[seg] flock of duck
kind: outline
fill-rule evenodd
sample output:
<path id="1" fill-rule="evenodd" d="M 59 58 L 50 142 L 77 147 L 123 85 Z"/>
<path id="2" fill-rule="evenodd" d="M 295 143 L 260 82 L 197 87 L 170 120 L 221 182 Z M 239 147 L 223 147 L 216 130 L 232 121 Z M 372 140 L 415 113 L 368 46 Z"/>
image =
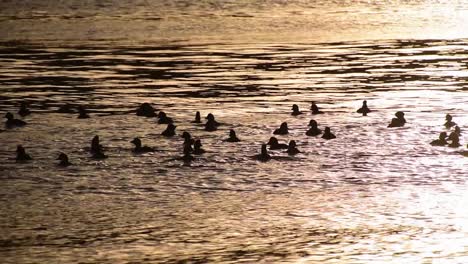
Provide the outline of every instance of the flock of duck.
<path id="1" fill-rule="evenodd" d="M 136 115 L 141 116 L 158 118 L 158 124 L 167 124 L 166 128 L 161 134 L 166 137 L 172 137 L 176 135 L 174 121 L 164 111 L 158 111 L 148 103 L 142 103 L 136 111 Z M 268 152 L 267 145 L 271 151 L 285 149 L 288 155 L 295 155 L 300 153 L 295 140 L 290 140 L 289 144 L 280 143 L 276 137 L 272 136 L 266 144 L 262 144 L 260 153 L 251 157 L 257 160 L 264 162 L 268 161 L 273 158 Z M 430 144 L 434 146 L 447 146 L 452 148 L 456 148 L 460 147 L 460 140 L 461 130 L 453 120 L 451 115 L 447 114 L 444 126 L 448 129 L 454 128 L 448 136 L 446 132 L 441 132 L 438 139 L 434 140 Z M 183 154 L 179 159 L 185 162 L 190 162 L 195 159 L 193 155 L 199 155 L 205 153 L 200 139 L 194 140 L 189 132 L 183 132 L 181 136 L 184 140 L 183 145 Z M 313 119 L 308 124 L 309 128 L 306 132 L 306 136 L 318 136 L 322 133 L 322 138 L 326 140 L 337 138 L 331 131 L 330 127 L 325 127 L 324 131 L 318 128 L 318 123 Z M 100 143 L 99 136 L 95 135 L 91 141 L 91 145 L 89 151 L 94 159 L 104 159 L 108 157 L 104 152 L 104 148 Z M 154 148 L 142 145 L 141 139 L 138 137 L 129 142 L 134 145 L 133 153 L 147 153 L 157 151 Z M 24 121 L 19 119 L 15 119 L 13 113 L 7 112 L 5 115 L 6 120 L 5 125 L 8 128 L 21 127 L 28 124 Z M 206 117 L 206 122 L 203 127 L 207 131 L 216 131 L 222 124 L 217 122 L 213 114 L 209 113 Z M 406 122 L 403 111 L 398 111 L 387 127 L 403 127 Z M 33 159 L 26 151 L 22 145 L 17 145 L 16 154 L 16 162 L 22 162 Z M 64 167 L 72 165 L 69 160 L 68 156 L 64 153 L 60 153 L 57 159 L 59 161 L 58 165 Z M 285 135 L 289 133 L 287 123 L 283 122 L 278 129 L 274 130 L 273 135 Z M 235 130 L 229 129 L 229 137 L 224 141 L 233 143 L 242 141 L 237 136 Z M 18 114 L 23 117 L 32 114 L 26 103 L 22 102 Z M 78 106 L 77 110 L 79 119 L 86 119 L 91 117 L 84 107 Z M 371 111 L 367 105 L 367 101 L 363 101 L 362 107 L 356 111 L 366 117 Z M 76 113 L 72 106 L 67 104 L 58 109 L 58 113 Z M 310 109 L 313 115 L 324 114 L 319 108 L 315 102 L 312 102 Z M 293 104 L 291 115 L 296 116 L 303 114 L 299 109 L 298 105 Z M 196 112 L 195 118 L 191 123 L 202 123 L 200 112 Z M 462 152 L 463 155 L 468 156 L 468 152 Z"/>

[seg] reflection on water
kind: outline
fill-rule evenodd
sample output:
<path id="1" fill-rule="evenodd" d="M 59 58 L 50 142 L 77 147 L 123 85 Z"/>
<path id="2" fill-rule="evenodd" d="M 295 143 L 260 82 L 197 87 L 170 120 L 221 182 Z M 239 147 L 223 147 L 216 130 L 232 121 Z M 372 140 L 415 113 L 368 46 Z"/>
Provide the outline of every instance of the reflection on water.
<path id="1" fill-rule="evenodd" d="M 466 145 L 468 100 L 467 83 L 468 47 L 465 40 L 447 41 L 386 41 L 344 42 L 327 44 L 229 45 L 220 44 L 151 46 L 111 46 L 89 45 L 69 47 L 46 45 L 11 46 L 4 42 L 0 49 L 0 112 L 16 111 L 20 101 L 26 99 L 34 113 L 24 119 L 30 124 L 23 128 L 0 131 L 0 148 L 0 206 L 0 256 L 3 263 L 60 262 L 217 262 L 241 261 L 328 263 L 417 263 L 441 260 L 456 263 L 467 262 L 468 228 L 466 170 L 468 159 L 458 154 L 460 150 L 428 145 L 442 131 L 445 114 L 450 112 L 462 130 L 461 142 Z M 188 166 L 172 160 L 182 152 L 182 138 L 167 139 L 160 136 L 165 127 L 153 119 L 138 117 L 132 113 L 141 102 L 149 102 L 175 119 L 178 133 L 188 131 L 202 140 L 207 153 Z M 290 125 L 290 136 L 279 136 L 281 143 L 295 138 L 302 153 L 292 158 L 260 163 L 250 159 L 284 120 Z M 330 126 L 338 138 L 330 141 L 304 136 L 310 118 L 316 119 L 321 127 Z M 204 116 L 210 112 L 226 125 L 216 132 L 205 132 L 202 126 L 191 124 L 196 110 Z M 95 134 L 99 134 L 110 158 L 103 161 L 92 161 L 84 149 Z M 59 105 L 79 103 L 87 106 L 93 118 L 79 121 L 74 114 L 56 114 Z M 162 150 L 154 154 L 133 155 L 129 141 L 137 136 L 142 137 L 144 143 Z M 17 143 L 23 144 L 35 160 L 27 164 L 16 164 L 12 158 Z M 408 123 L 404 128 L 388 129 L 387 124 L 397 110 L 405 111 Z M 59 170 L 55 165 L 58 151 L 67 152 L 75 166 Z M 354 112 L 365 98 L 373 112 L 364 118 Z M 239 144 L 223 142 L 230 128 L 235 129 L 242 140 Z M 311 101 L 316 101 L 326 114 L 313 116 L 307 112 Z M 293 102 L 307 113 L 294 118 L 289 114 Z M 287 157 L 285 153 L 273 150 L 272 155 Z"/>

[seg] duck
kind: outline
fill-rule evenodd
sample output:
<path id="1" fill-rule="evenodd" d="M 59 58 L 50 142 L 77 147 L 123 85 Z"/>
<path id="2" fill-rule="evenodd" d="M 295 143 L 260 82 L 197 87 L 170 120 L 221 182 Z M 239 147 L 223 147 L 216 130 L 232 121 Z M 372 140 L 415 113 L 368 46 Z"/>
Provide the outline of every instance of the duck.
<path id="1" fill-rule="evenodd" d="M 430 145 L 435 146 L 444 146 L 448 144 L 447 140 L 446 142 L 447 134 L 446 132 L 441 132 L 438 139 L 434 140 L 430 143 Z"/>
<path id="2" fill-rule="evenodd" d="M 289 143 L 287 151 L 288 155 L 295 155 L 301 152 L 297 149 L 295 140 L 291 140 Z"/>
<path id="3" fill-rule="evenodd" d="M 85 119 L 90 118 L 89 114 L 88 114 L 86 109 L 82 106 L 79 106 L 78 109 L 79 114 L 78 119 Z"/>
<path id="4" fill-rule="evenodd" d="M 287 144 L 279 143 L 277 138 L 275 137 L 271 137 L 268 142 L 267 145 L 270 145 L 270 150 L 285 149 L 289 148 Z"/>
<path id="5" fill-rule="evenodd" d="M 318 107 L 315 102 L 312 102 L 311 105 L 310 110 L 311 108 L 312 114 L 316 115 L 317 114 L 322 114 L 325 112 L 320 111 Z"/>
<path id="6" fill-rule="evenodd" d="M 142 146 L 142 143 L 140 138 L 136 137 L 131 141 L 129 142 L 135 145 L 135 148 L 133 150 L 134 153 L 143 153 L 154 152 L 155 150 L 154 148 L 146 146 Z"/>
<path id="7" fill-rule="evenodd" d="M 57 159 L 57 160 L 61 160 L 60 161 L 57 165 L 61 167 L 66 167 L 71 165 L 73 164 L 69 162 L 69 158 L 68 157 L 65 153 L 60 153 Z"/>
<path id="8" fill-rule="evenodd" d="M 337 137 L 332 133 L 331 134 L 331 130 L 330 127 L 325 127 L 324 134 L 323 133 L 322 138 L 327 140 L 334 139 Z"/>
<path id="9" fill-rule="evenodd" d="M 16 154 L 17 152 L 16 158 L 16 162 L 21 162 L 25 161 L 32 160 L 32 157 L 30 155 L 26 153 L 25 148 L 21 145 L 17 145 Z"/>
<path id="10" fill-rule="evenodd" d="M 108 158 L 108 156 L 104 154 L 103 150 L 101 149 L 97 150 L 99 151 L 93 152 L 92 157 L 94 159 L 104 159 Z"/>
<path id="11" fill-rule="evenodd" d="M 175 135 L 175 132 L 176 126 L 171 123 L 170 122 L 167 126 L 167 128 L 160 134 L 167 137 L 171 137 Z"/>
<path id="12" fill-rule="evenodd" d="M 459 126 L 455 126 L 454 131 L 451 132 L 448 138 L 448 140 L 452 140 L 452 139 L 455 135 L 459 137 L 461 136 L 461 128 L 460 130 Z"/>
<path id="13" fill-rule="evenodd" d="M 15 119 L 12 113 L 8 112 L 5 114 L 5 118 L 8 120 L 5 123 L 5 124 L 8 128 L 17 127 L 21 127 L 26 125 L 27 123 L 24 121 L 17 119 Z"/>
<path id="14" fill-rule="evenodd" d="M 160 111 L 158 115 L 159 121 L 158 119 L 158 124 L 171 124 L 173 123 L 173 119 L 169 117 L 168 117 L 166 113 L 162 111 Z"/>
<path id="15" fill-rule="evenodd" d="M 404 113 L 405 112 L 399 111 L 395 113 L 396 118 L 393 118 L 388 126 L 389 127 L 403 127 L 406 122 L 405 118 L 404 117 Z"/>
<path id="16" fill-rule="evenodd" d="M 136 113 L 137 116 L 152 117 L 156 117 L 157 115 L 156 113 L 156 109 L 152 107 L 150 103 L 145 102 L 140 105 L 137 110 Z"/>
<path id="17" fill-rule="evenodd" d="M 279 128 L 275 130 L 274 130 L 273 134 L 278 135 L 285 135 L 289 133 L 288 130 L 288 126 L 287 122 L 283 122 L 282 124 L 281 122 L 280 128 Z"/>
<path id="18" fill-rule="evenodd" d="M 201 140 L 197 139 L 194 144 L 194 147 L 192 153 L 198 155 L 200 155 L 206 152 L 202 147 Z"/>
<path id="19" fill-rule="evenodd" d="M 191 151 L 188 147 L 188 145 L 184 145 L 183 154 L 183 155 L 180 159 L 186 163 L 189 163 L 195 160 L 195 158 L 191 155 Z"/>
<path id="20" fill-rule="evenodd" d="M 261 149 L 261 153 L 254 156 L 255 159 L 259 161 L 264 162 L 268 161 L 272 158 L 271 157 L 268 153 L 267 149 L 267 145 L 266 144 L 262 144 Z"/>
<path id="21" fill-rule="evenodd" d="M 217 130 L 218 126 L 220 126 L 220 123 L 216 121 L 214 115 L 210 113 L 206 116 L 207 121 L 205 125 L 205 130 L 208 131 L 213 131 Z"/>
<path id="22" fill-rule="evenodd" d="M 366 115 L 372 111 L 368 108 L 367 103 L 367 102 L 368 101 L 364 100 L 362 106 L 362 107 L 357 110 L 357 113 L 362 113 L 363 116 L 368 116 Z"/>
<path id="23" fill-rule="evenodd" d="M 190 151 L 193 151 L 192 146 L 193 143 L 194 145 L 194 140 L 189 132 L 184 131 L 181 137 L 184 138 L 184 146 L 188 146 L 190 149 Z"/>
<path id="24" fill-rule="evenodd" d="M 446 128 L 450 128 L 456 125 L 456 123 L 452 121 L 452 117 L 453 118 L 450 114 L 446 114 L 446 121 L 444 125 Z"/>
<path id="25" fill-rule="evenodd" d="M 240 140 L 237 136 L 235 130 L 231 129 L 230 128 L 229 134 L 229 138 L 228 138 L 224 141 L 231 142 L 240 142 Z"/>
<path id="26" fill-rule="evenodd" d="M 459 142 L 459 137 L 455 134 L 453 132 L 451 133 L 455 136 L 452 137 L 452 141 L 449 145 L 448 143 L 448 147 L 455 148 L 457 148 L 461 146 L 461 144 Z"/>
<path id="27" fill-rule="evenodd" d="M 194 123 L 202 123 L 201 119 L 201 115 L 199 111 L 197 111 L 195 115 L 195 119 L 191 122 Z"/>
<path id="28" fill-rule="evenodd" d="M 26 107 L 28 106 L 26 102 L 21 102 L 19 111 L 18 112 L 19 115 L 23 117 L 31 114 L 30 110 Z"/>
<path id="29" fill-rule="evenodd" d="M 57 113 L 73 113 L 75 112 L 70 104 L 67 103 L 67 104 L 61 106 L 57 109 Z"/>
<path id="30" fill-rule="evenodd" d="M 309 123 L 310 128 L 306 131 L 306 135 L 309 136 L 317 136 L 321 134 L 322 132 L 318 127 L 318 125 L 316 121 L 312 119 Z"/>
<path id="31" fill-rule="evenodd" d="M 92 140 L 91 142 L 91 146 L 90 151 L 91 153 L 102 152 L 103 149 L 101 144 L 100 143 L 100 139 L 98 135 L 95 135 Z"/>
<path id="32" fill-rule="evenodd" d="M 294 111 L 290 114 L 294 116 L 295 116 L 303 114 L 300 110 L 299 112 L 299 108 L 297 104 L 293 104 L 292 107 L 292 111 Z"/>

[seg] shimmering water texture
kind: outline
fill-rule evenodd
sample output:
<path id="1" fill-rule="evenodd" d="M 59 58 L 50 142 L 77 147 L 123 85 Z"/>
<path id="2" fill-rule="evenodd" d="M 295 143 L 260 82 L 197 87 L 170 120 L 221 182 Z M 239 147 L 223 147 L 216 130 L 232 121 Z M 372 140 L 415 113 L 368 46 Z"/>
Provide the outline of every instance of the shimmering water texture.
<path id="1" fill-rule="evenodd" d="M 249 262 L 334 263 L 468 263 L 467 158 L 460 153 L 466 151 L 468 98 L 468 46 L 465 40 L 448 41 L 384 41 L 297 45 L 249 45 L 89 46 L 62 47 L 31 45 L 22 46 L 3 44 L 0 49 L 0 112 L 17 112 L 20 102 L 28 101 L 32 114 L 23 119 L 28 123 L 24 128 L 2 129 L 0 136 L 0 220 L 0 258 L 2 263 L 158 263 Z M 275 159 L 264 163 L 251 159 L 283 121 L 289 123 L 290 134 L 278 137 L 282 144 L 294 139 L 302 153 L 290 158 L 283 150 L 269 151 Z M 141 102 L 148 102 L 174 119 L 177 136 L 169 139 L 160 135 L 167 125 L 157 125 L 157 119 L 136 116 L 135 111 Z M 443 125 L 449 112 L 462 130 L 461 148 L 434 147 L 429 144 L 442 131 L 450 132 Z M 188 166 L 176 159 L 182 155 L 182 131 L 187 131 L 202 142 L 206 152 Z M 329 125 L 337 138 L 329 141 L 304 135 L 312 117 L 323 128 Z M 203 126 L 191 123 L 197 110 L 203 117 L 212 112 L 223 125 L 215 132 L 204 131 Z M 99 135 L 109 159 L 92 160 L 87 149 L 94 134 Z M 57 109 L 66 103 L 86 106 L 91 119 L 77 119 L 77 114 L 57 113 Z M 157 152 L 138 155 L 132 153 L 130 141 L 137 136 L 147 145 L 157 148 Z M 14 161 L 16 144 L 22 144 L 34 160 L 20 165 Z M 400 128 L 386 128 L 396 111 L 404 111 L 407 124 Z M 74 166 L 63 168 L 56 167 L 58 152 L 66 152 Z M 365 98 L 373 111 L 366 116 L 355 113 Z M 235 129 L 241 142 L 225 143 L 229 129 Z M 317 102 L 324 114 L 312 115 L 309 109 L 311 101 Z M 303 114 L 295 117 L 290 114 L 292 104 L 298 104 Z"/>

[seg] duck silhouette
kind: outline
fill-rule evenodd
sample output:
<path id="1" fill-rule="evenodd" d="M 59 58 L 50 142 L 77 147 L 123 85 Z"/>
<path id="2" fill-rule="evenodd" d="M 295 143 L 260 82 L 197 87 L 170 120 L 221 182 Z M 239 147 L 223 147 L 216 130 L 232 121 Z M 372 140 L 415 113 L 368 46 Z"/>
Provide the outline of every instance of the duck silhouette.
<path id="1" fill-rule="evenodd" d="M 285 135 L 289 133 L 288 129 L 288 125 L 287 122 L 283 122 L 282 124 L 281 122 L 280 128 L 279 128 L 275 130 L 274 130 L 273 134 L 278 135 Z"/>
<path id="2" fill-rule="evenodd" d="M 206 116 L 207 121 L 205 125 L 205 130 L 208 131 L 213 131 L 217 130 L 218 126 L 220 126 L 220 122 L 219 124 L 215 119 L 214 115 L 210 113 Z"/>
<path id="3" fill-rule="evenodd" d="M 26 153 L 25 148 L 21 145 L 17 145 L 16 154 L 16 162 L 23 162 L 25 161 L 32 160 L 32 157 L 28 154 Z"/>
<path id="4" fill-rule="evenodd" d="M 460 142 L 459 144 L 459 138 L 457 134 L 456 136 L 456 134 L 452 132 L 451 135 L 453 134 L 452 139 L 450 140 L 452 140 L 450 144 L 448 144 L 448 147 L 455 148 L 457 148 L 461 146 Z"/>
<path id="5" fill-rule="evenodd" d="M 388 126 L 389 127 L 403 127 L 405 125 L 406 121 L 404 117 L 404 112 L 400 111 L 399 111 L 395 113 L 396 118 L 393 118 Z"/>
<path id="6" fill-rule="evenodd" d="M 158 124 L 171 124 L 173 123 L 173 119 L 169 117 L 168 117 L 166 113 L 162 111 L 161 110 L 158 114 Z"/>
<path id="7" fill-rule="evenodd" d="M 5 115 L 6 120 L 5 124 L 7 128 L 20 127 L 25 126 L 27 123 L 21 120 L 17 119 L 14 118 L 13 114 L 12 114 L 9 112 L 8 111 Z"/>
<path id="8" fill-rule="evenodd" d="M 271 137 L 268 142 L 268 143 L 266 144 L 270 146 L 270 150 L 285 149 L 289 148 L 287 144 L 279 143 L 278 139 L 275 137 Z"/>
<path id="9" fill-rule="evenodd" d="M 313 115 L 319 114 L 323 114 L 325 112 L 320 111 L 318 106 L 317 106 L 315 102 L 312 102 L 311 105 L 310 109 L 311 109 Z"/>
<path id="10" fill-rule="evenodd" d="M 332 132 L 331 134 L 331 130 L 330 127 L 325 127 L 325 130 L 323 136 L 322 134 L 322 138 L 328 140 L 337 138 L 336 137 Z"/>
<path id="11" fill-rule="evenodd" d="M 57 160 L 61 160 L 60 161 L 57 165 L 61 167 L 66 167 L 71 165 L 73 164 L 69 162 L 69 158 L 68 157 L 65 153 L 60 153 L 57 159 Z"/>
<path id="12" fill-rule="evenodd" d="M 318 127 L 318 125 L 316 121 L 312 119 L 309 123 L 310 128 L 306 131 L 306 135 L 309 136 L 317 136 L 321 134 L 322 132 Z"/>
<path id="13" fill-rule="evenodd" d="M 267 149 L 267 145 L 266 144 L 262 144 L 261 149 L 261 153 L 254 156 L 255 159 L 259 161 L 264 162 L 268 161 L 272 158 L 271 157 L 268 153 Z"/>
<path id="14" fill-rule="evenodd" d="M 176 126 L 171 123 L 167 125 L 167 127 L 161 134 L 166 137 L 171 137 L 175 135 L 175 132 Z"/>
<path id="15" fill-rule="evenodd" d="M 146 102 L 140 105 L 137 110 L 136 113 L 137 116 L 152 117 L 157 117 L 156 110 L 152 105 Z"/>
<path id="16" fill-rule="evenodd" d="M 442 132 L 439 134 L 439 138 L 437 140 L 433 140 L 430 144 L 433 146 L 444 146 L 448 144 L 447 140 L 446 142 L 447 134 L 446 132 Z"/>
<path id="17" fill-rule="evenodd" d="M 134 153 L 145 153 L 154 152 L 155 150 L 154 148 L 146 146 L 142 146 L 142 143 L 140 138 L 136 137 L 136 138 L 129 142 L 135 145 L 135 148 L 133 150 Z"/>
<path id="18" fill-rule="evenodd" d="M 192 153 L 196 155 L 200 155 L 206 152 L 202 147 L 201 140 L 197 139 L 194 143 L 194 147 Z"/>
<path id="19" fill-rule="evenodd" d="M 297 104 L 293 104 L 292 107 L 292 111 L 294 111 L 290 114 L 294 116 L 295 116 L 303 114 L 300 110 L 299 112 L 299 108 Z"/>
<path id="20" fill-rule="evenodd" d="M 361 113 L 364 116 L 368 116 L 366 115 L 372 111 L 368 108 L 367 103 L 367 102 L 368 101 L 364 100 L 362 106 L 362 107 L 357 110 L 357 113 Z"/>
<path id="21" fill-rule="evenodd" d="M 191 122 L 194 123 L 202 123 L 201 119 L 201 115 L 199 111 L 197 111 L 195 115 L 195 119 Z"/>
<path id="22" fill-rule="evenodd" d="M 289 143 L 288 147 L 287 152 L 289 155 L 295 155 L 299 153 L 301 152 L 297 149 L 296 145 L 296 141 L 295 140 L 291 140 Z"/>
<path id="23" fill-rule="evenodd" d="M 230 129 L 229 134 L 229 138 L 228 138 L 224 141 L 231 142 L 240 142 L 240 140 L 237 136 L 235 131 L 232 129 Z"/>
<path id="24" fill-rule="evenodd" d="M 444 125 L 446 128 L 450 128 L 456 125 L 456 123 L 452 121 L 453 117 L 449 114 L 446 114 L 446 121 Z"/>

